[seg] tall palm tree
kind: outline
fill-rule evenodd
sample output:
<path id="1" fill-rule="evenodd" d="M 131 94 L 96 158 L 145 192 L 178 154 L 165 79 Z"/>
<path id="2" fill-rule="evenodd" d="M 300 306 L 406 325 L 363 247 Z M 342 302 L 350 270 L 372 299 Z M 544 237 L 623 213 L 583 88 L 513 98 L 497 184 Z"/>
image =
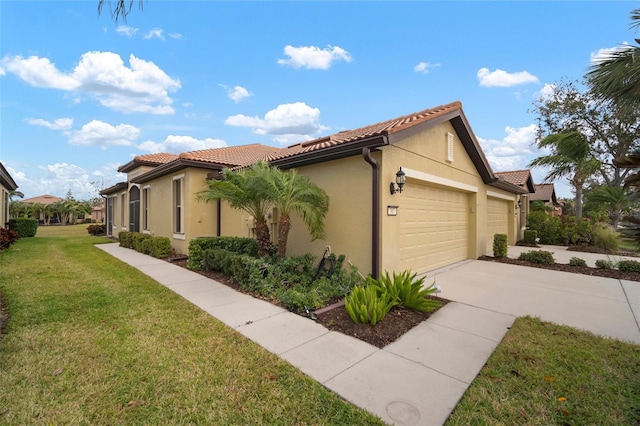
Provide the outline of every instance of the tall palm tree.
<path id="1" fill-rule="evenodd" d="M 16 190 L 13 190 L 9 191 L 9 197 L 10 201 L 14 201 L 15 198 L 20 198 L 20 199 L 24 198 L 24 194 L 20 191 Z"/>
<path id="2" fill-rule="evenodd" d="M 595 202 L 603 205 L 607 210 L 608 216 L 614 229 L 617 229 L 619 224 L 620 219 L 623 213 L 630 208 L 631 203 L 623 188 L 617 187 L 604 186 L 595 189 L 587 195 L 587 199 L 591 202 Z"/>
<path id="3" fill-rule="evenodd" d="M 582 217 L 582 199 L 583 187 L 588 178 L 598 171 L 601 163 L 591 155 L 588 140 L 584 134 L 576 131 L 554 134 L 544 138 L 537 143 L 537 147 L 541 149 L 549 149 L 552 153 L 534 159 L 530 162 L 529 167 L 549 167 L 549 171 L 544 180 L 551 181 L 566 177 L 575 190 L 575 206 L 577 219 Z"/>
<path id="4" fill-rule="evenodd" d="M 325 237 L 324 220 L 329 208 L 329 198 L 326 192 L 312 182 L 308 177 L 301 175 L 294 169 L 285 172 L 273 167 L 269 179 L 272 200 L 279 213 L 278 226 L 278 257 L 283 259 L 286 255 L 288 236 L 291 226 L 291 216 L 294 212 L 298 214 L 306 226 L 313 240 Z"/>
<path id="5" fill-rule="evenodd" d="M 260 256 L 267 254 L 272 247 L 268 225 L 265 217 L 273 205 L 269 191 L 268 176 L 270 168 L 265 162 L 259 162 L 249 168 L 233 171 L 225 168 L 222 180 L 207 180 L 208 189 L 197 193 L 197 199 L 206 202 L 216 201 L 221 199 L 227 201 L 232 208 L 242 210 L 250 214 L 255 221 L 255 232 Z"/>
<path id="6" fill-rule="evenodd" d="M 612 100 L 621 106 L 636 107 L 640 106 L 640 39 L 636 39 L 637 46 L 626 45 L 615 51 L 606 59 L 591 66 L 586 77 L 593 93 L 603 99 Z M 636 9 L 631 12 L 632 28 L 640 28 L 640 9 Z"/>

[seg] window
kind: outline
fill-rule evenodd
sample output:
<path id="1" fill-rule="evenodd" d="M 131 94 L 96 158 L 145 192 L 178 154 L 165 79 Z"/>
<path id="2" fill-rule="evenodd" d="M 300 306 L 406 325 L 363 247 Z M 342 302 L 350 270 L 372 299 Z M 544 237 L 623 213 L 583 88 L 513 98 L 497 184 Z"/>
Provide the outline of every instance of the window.
<path id="1" fill-rule="evenodd" d="M 447 132 L 446 137 L 447 160 L 448 162 L 452 162 L 454 161 L 453 152 L 453 145 L 454 139 L 452 134 Z"/>
<path id="2" fill-rule="evenodd" d="M 10 201 L 9 194 L 10 193 L 2 191 L 4 192 L 4 207 L 3 218 L 2 218 L 4 223 L 0 223 L 0 227 L 5 226 L 5 225 L 9 220 L 9 203 Z"/>
<path id="3" fill-rule="evenodd" d="M 149 231 L 148 215 L 150 198 L 150 187 L 144 187 L 142 193 L 142 220 L 143 230 Z"/>
<path id="4" fill-rule="evenodd" d="M 183 234 L 184 231 L 183 228 L 183 179 L 184 175 L 174 178 L 173 183 L 173 211 L 174 233 L 177 234 Z"/>
<path id="5" fill-rule="evenodd" d="M 126 194 L 123 193 L 121 196 L 120 211 L 121 209 L 121 226 L 124 227 L 125 227 L 125 208 L 126 198 Z"/>

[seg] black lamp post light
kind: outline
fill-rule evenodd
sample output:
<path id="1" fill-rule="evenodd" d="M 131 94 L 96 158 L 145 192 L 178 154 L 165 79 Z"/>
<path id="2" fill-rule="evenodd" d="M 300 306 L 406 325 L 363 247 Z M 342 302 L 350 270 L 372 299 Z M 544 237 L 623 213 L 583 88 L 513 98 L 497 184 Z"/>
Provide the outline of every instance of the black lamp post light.
<path id="1" fill-rule="evenodd" d="M 392 181 L 390 184 L 390 191 L 391 195 L 396 194 L 394 193 L 399 192 L 401 193 L 403 189 L 403 187 L 406 181 L 406 175 L 404 171 L 403 172 L 402 167 L 398 167 L 400 168 L 396 174 L 395 185 Z M 396 187 L 397 184 L 397 189 Z"/>

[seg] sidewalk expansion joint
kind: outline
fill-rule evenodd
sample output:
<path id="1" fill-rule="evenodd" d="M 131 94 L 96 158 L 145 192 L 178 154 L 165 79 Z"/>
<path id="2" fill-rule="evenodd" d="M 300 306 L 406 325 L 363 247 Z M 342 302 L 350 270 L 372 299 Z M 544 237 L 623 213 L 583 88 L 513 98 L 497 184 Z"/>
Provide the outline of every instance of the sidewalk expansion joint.
<path id="1" fill-rule="evenodd" d="M 425 364 L 406 357 L 390 351 L 385 348 L 379 350 L 386 352 L 388 354 L 392 355 L 410 362 L 411 363 L 427 369 L 457 381 L 464 384 L 468 387 L 473 380 L 471 382 L 467 382 L 456 377 L 429 366 Z M 483 367 L 486 362 L 486 360 L 484 360 Z M 480 370 L 474 376 L 474 378 L 478 374 Z"/>

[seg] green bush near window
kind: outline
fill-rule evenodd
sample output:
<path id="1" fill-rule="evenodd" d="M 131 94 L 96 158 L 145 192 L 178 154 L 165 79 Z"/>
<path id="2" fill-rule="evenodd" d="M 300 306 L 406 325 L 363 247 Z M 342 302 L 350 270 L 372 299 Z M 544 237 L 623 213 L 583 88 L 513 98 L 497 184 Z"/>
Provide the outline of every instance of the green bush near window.
<path id="1" fill-rule="evenodd" d="M 128 231 L 120 231 L 118 234 L 118 238 L 120 247 L 127 248 L 133 248 L 133 233 Z"/>
<path id="2" fill-rule="evenodd" d="M 162 259 L 167 258 L 171 252 L 171 243 L 169 237 L 155 236 L 138 232 L 122 231 L 118 233 L 119 245 L 124 248 L 128 248 L 133 249 L 141 253 Z"/>
<path id="3" fill-rule="evenodd" d="M 8 229 L 12 230 L 18 233 L 21 238 L 29 237 L 33 237 L 36 235 L 38 226 L 38 220 L 31 218 L 16 218 L 14 219 L 10 219 L 8 223 Z"/>
<path id="4" fill-rule="evenodd" d="M 506 258 L 508 250 L 507 239 L 507 234 L 494 234 L 493 243 L 493 254 L 495 258 Z"/>
<path id="5" fill-rule="evenodd" d="M 570 267 L 571 266 L 578 267 L 586 267 L 587 265 L 586 261 L 584 259 L 576 257 L 572 257 L 569 262 Z"/>
<path id="6" fill-rule="evenodd" d="M 524 230 L 523 235 L 523 242 L 528 245 L 533 245 L 531 246 L 537 245 L 537 242 L 538 234 L 536 230 L 526 229 L 528 230 Z"/>
<path id="7" fill-rule="evenodd" d="M 208 249 L 222 249 L 255 257 L 257 256 L 258 249 L 258 245 L 256 240 L 250 238 L 236 237 L 201 237 L 190 240 L 188 250 L 188 259 L 187 268 L 194 270 L 202 270 L 203 252 Z"/>
<path id="8" fill-rule="evenodd" d="M 620 271 L 625 272 L 640 272 L 640 263 L 639 261 L 631 260 L 620 260 L 617 265 L 617 269 Z"/>
<path id="9" fill-rule="evenodd" d="M 553 253 L 548 251 L 540 250 L 530 251 L 525 253 L 521 253 L 518 258 L 518 260 L 532 262 L 530 263 L 550 265 L 555 263 L 555 259 L 553 257 Z"/>

